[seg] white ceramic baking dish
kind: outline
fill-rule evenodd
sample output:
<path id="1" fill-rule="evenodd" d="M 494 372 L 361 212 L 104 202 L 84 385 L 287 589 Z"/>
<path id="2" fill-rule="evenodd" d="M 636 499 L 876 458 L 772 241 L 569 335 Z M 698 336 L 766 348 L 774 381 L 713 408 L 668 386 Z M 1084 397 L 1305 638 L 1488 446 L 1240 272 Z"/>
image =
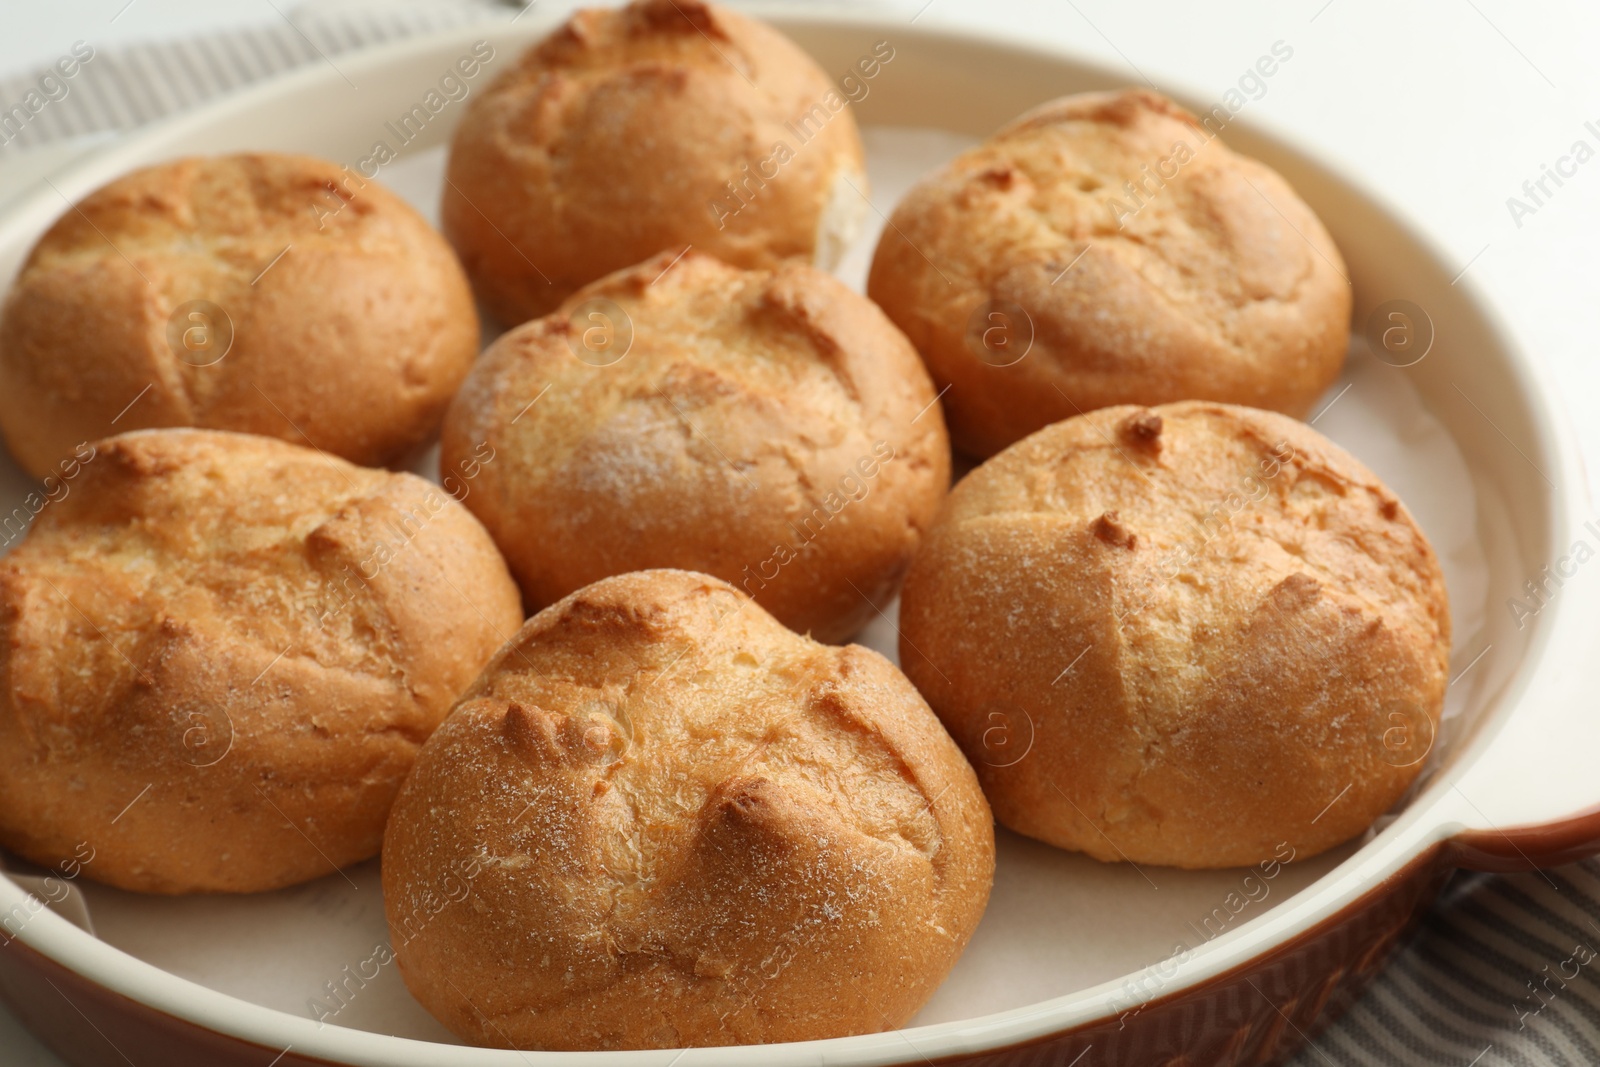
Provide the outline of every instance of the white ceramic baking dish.
<path id="1" fill-rule="evenodd" d="M 1354 281 L 1357 329 L 1381 303 L 1402 298 L 1424 311 L 1435 333 L 1428 357 L 1405 369 L 1383 367 L 1362 386 L 1413 392 L 1460 453 L 1475 504 L 1458 539 L 1483 550 L 1473 592 L 1484 592 L 1483 624 L 1453 669 L 1472 685 L 1426 783 L 1378 833 L 1286 875 L 1270 905 L 1234 910 L 1241 873 L 1150 872 L 1165 884 L 1133 907 L 1147 873 L 1095 864 L 1002 835 L 1002 863 L 1034 864 L 1033 882 L 999 886 L 986 925 L 1010 930 L 1004 950 L 984 930 L 935 1006 L 906 1031 L 752 1050 L 563 1054 L 444 1047 L 440 1029 L 355 1016 L 347 1026 L 237 995 L 238 983 L 204 981 L 203 968 L 159 967 L 176 927 L 140 942 L 135 925 L 191 917 L 195 941 L 240 928 L 238 908 L 260 907 L 265 930 L 285 901 L 136 901 L 103 889 L 89 892 L 90 910 L 125 922 L 123 935 L 91 936 L 66 909 L 46 909 L 13 878 L 0 877 L 0 915 L 26 915 L 0 934 L 0 998 L 71 1064 L 333 1064 L 372 1067 L 571 1065 L 618 1067 L 762 1063 L 775 1067 L 940 1063 L 1126 1064 L 1272 1062 L 1290 1054 L 1357 995 L 1454 866 L 1505 870 L 1568 861 L 1600 849 L 1600 783 L 1589 762 L 1600 747 L 1600 718 L 1589 710 L 1600 672 L 1589 644 L 1597 631 L 1600 570 L 1576 563 L 1574 543 L 1600 544 L 1591 528 L 1581 467 L 1552 389 L 1496 316 L 1485 294 L 1367 190 L 1236 116 L 1224 131 L 1228 143 L 1277 167 L 1320 214 L 1340 246 Z M 550 26 L 535 12 L 511 26 L 473 28 L 321 63 L 128 137 L 13 203 L 0 222 L 0 280 L 12 277 L 33 241 L 72 201 L 130 168 L 176 155 L 258 149 L 301 151 L 355 164 L 475 43 L 487 38 L 497 51 L 489 75 Z M 1030 106 L 1064 93 L 1123 85 L 1128 79 L 1062 53 L 867 16 L 821 15 L 783 6 L 761 10 L 836 75 L 887 40 L 896 54 L 856 107 L 864 126 L 934 127 L 979 138 Z M 1173 955 L 1151 929 L 1223 914 L 1238 920 Z M 463 106 L 452 102 L 430 118 L 407 152 L 442 146 Z M 1053 918 L 1031 938 L 1050 951 L 1023 957 L 1030 906 Z M 0 473 L 6 511 L 31 489 L 13 468 Z M 239 969 L 272 946 L 241 940 Z M 1042 888 L 1074 903 L 1054 910 L 1036 900 Z M 371 864 L 352 873 L 370 902 Z M 1038 870 L 1057 870 L 1059 883 L 1038 882 Z M 1511 597 L 1539 610 L 1511 612 Z M 232 950 L 211 943 L 207 960 Z M 1527 581 L 1545 590 L 1529 601 Z"/>

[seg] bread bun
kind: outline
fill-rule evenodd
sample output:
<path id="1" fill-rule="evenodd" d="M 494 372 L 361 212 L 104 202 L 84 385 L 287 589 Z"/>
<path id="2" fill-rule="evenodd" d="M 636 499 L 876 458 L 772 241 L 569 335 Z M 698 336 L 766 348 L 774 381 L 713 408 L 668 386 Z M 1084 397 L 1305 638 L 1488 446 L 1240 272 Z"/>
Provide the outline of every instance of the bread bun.
<path id="1" fill-rule="evenodd" d="M 660 252 L 692 246 L 743 267 L 770 269 L 786 257 L 803 257 L 829 269 L 856 233 L 867 209 L 862 145 L 848 102 L 823 71 L 790 40 L 763 23 L 702 0 L 640 0 L 622 9 L 581 9 L 470 102 L 452 143 L 442 206 L 442 221 L 486 307 L 510 326 L 547 313 L 582 285 Z"/>
<path id="2" fill-rule="evenodd" d="M 949 447 L 931 384 L 910 345 L 874 305 L 817 269 L 793 261 L 770 271 L 743 271 L 692 251 L 678 259 L 668 253 L 594 283 L 551 315 L 507 333 L 485 352 L 448 412 L 442 438 L 442 468 L 469 468 L 479 451 L 495 455 L 465 499 L 501 546 L 533 609 L 604 577 L 657 566 L 708 572 L 740 586 L 787 625 L 825 640 L 843 640 L 891 600 L 916 545 L 949 485 Z"/>
<path id="3" fill-rule="evenodd" d="M 1050 426 L 990 459 L 955 488 L 908 575 L 900 616 L 904 668 L 972 760 L 999 820 L 1016 831 L 1105 860 L 1205 868 L 1259 864 L 1285 844 L 1303 858 L 1360 834 L 1404 793 L 1432 743 L 1446 688 L 1450 631 L 1446 591 L 1435 553 L 1403 505 L 1368 469 L 1307 426 L 1275 414 L 1205 401 L 1156 406 L 1108 408 Z"/>
<path id="4" fill-rule="evenodd" d="M 479 328 L 470 290 L 449 246 L 411 207 L 381 186 L 334 164 L 303 156 L 254 153 L 178 160 L 135 171 L 100 189 L 66 212 L 33 248 L 0 314 L 0 425 L 12 455 L 35 476 L 42 476 L 81 443 L 139 428 L 193 426 L 274 436 L 372 466 L 398 460 L 429 437 L 478 350 Z"/>
<path id="5" fill-rule="evenodd" d="M 1348 345 L 1351 294 L 1340 255 L 1322 224 L 1280 176 L 1260 163 L 1235 153 L 1192 115 L 1155 92 L 1131 90 L 1065 97 L 1027 113 L 916 186 L 899 204 L 877 248 L 867 290 L 918 348 L 941 389 L 954 443 L 965 452 L 986 456 L 1053 422 L 1107 405 L 1210 399 L 1303 415 L 1338 374 Z"/>
<path id="6" fill-rule="evenodd" d="M 0 565 L 0 843 L 40 864 L 59 865 L 86 842 L 94 856 L 84 875 L 121 888 L 158 893 L 258 891 L 319 877 L 377 853 L 389 807 L 419 748 L 461 692 L 522 620 L 515 587 L 487 534 L 464 508 L 416 476 L 366 469 L 271 439 L 194 429 L 128 433 L 81 449 L 63 495 L 44 508 L 25 540 Z"/>
<path id="7" fill-rule="evenodd" d="M 823 646 L 790 632 L 733 587 L 702 574 L 660 570 L 613 577 L 583 589 L 534 617 L 488 667 L 423 751 L 395 806 L 383 848 L 383 885 L 392 946 L 413 996 L 451 1030 L 474 1044 L 527 1049 L 601 1050 L 798 1041 L 891 1029 L 905 1024 L 954 965 L 984 911 L 994 871 L 992 818 L 970 767 L 904 676 L 872 650 Z"/>

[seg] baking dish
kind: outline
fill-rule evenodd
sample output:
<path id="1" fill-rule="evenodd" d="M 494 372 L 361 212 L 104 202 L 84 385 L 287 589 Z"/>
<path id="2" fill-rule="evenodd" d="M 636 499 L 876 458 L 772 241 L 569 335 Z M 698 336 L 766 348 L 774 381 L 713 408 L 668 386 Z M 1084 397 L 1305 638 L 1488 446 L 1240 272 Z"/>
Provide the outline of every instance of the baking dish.
<path id="1" fill-rule="evenodd" d="M 782 1046 L 575 1055 L 440 1047 L 426 1022 L 366 1016 L 361 1025 L 246 997 L 195 978 L 205 967 L 162 969 L 166 945 L 102 928 L 99 939 L 0 877 L 0 913 L 27 916 L 0 950 L 0 993 L 29 1027 L 71 1064 L 428 1065 L 578 1064 L 605 1067 L 762 1063 L 792 1065 L 1263 1063 L 1286 1058 L 1360 993 L 1453 868 L 1516 869 L 1566 862 L 1600 850 L 1600 783 L 1586 761 L 1600 746 L 1600 720 L 1586 711 L 1599 674 L 1584 646 L 1596 629 L 1600 579 L 1577 544 L 1600 548 L 1600 535 L 1590 530 L 1584 476 L 1555 393 L 1472 282 L 1374 196 L 1281 139 L 1251 128 L 1247 109 L 1226 123 L 1228 143 L 1277 167 L 1320 214 L 1342 250 L 1354 287 L 1358 331 L 1400 299 L 1427 319 L 1432 345 L 1415 364 L 1382 366 L 1361 387 L 1412 390 L 1459 452 L 1477 504 L 1467 540 L 1483 545 L 1481 624 L 1451 670 L 1474 690 L 1422 788 L 1371 837 L 1312 863 L 1293 863 L 1267 903 L 1233 910 L 1244 871 L 1198 876 L 1108 868 L 1007 837 L 1006 854 L 1057 867 L 1073 904 L 1037 936 L 1054 950 L 1007 967 L 1005 955 L 974 956 L 962 977 L 907 1031 Z M 128 137 L 9 206 L 0 224 L 0 278 L 10 279 L 34 240 L 75 198 L 132 167 L 181 154 L 267 149 L 307 152 L 359 165 L 381 140 L 417 154 L 444 144 L 464 105 L 451 98 L 402 130 L 398 126 L 481 39 L 495 50 L 478 83 L 551 25 L 535 11 L 512 26 L 484 25 L 315 65 Z M 1064 93 L 1123 85 L 1128 79 L 1062 53 L 881 18 L 758 8 L 836 76 L 886 40 L 895 56 L 855 102 L 864 126 L 938 128 L 979 138 L 1030 106 Z M 126 927 L 187 906 L 200 960 L 269 950 L 245 941 L 216 944 L 215 932 L 235 930 L 237 901 L 140 902 L 93 890 L 90 911 Z M 7 513 L 30 489 L 12 469 L 0 478 Z M 1180 953 L 1149 930 L 1200 926 Z M 998 891 L 990 911 L 1030 907 L 1024 893 Z M 371 893 L 372 864 L 349 872 L 356 893 Z"/>

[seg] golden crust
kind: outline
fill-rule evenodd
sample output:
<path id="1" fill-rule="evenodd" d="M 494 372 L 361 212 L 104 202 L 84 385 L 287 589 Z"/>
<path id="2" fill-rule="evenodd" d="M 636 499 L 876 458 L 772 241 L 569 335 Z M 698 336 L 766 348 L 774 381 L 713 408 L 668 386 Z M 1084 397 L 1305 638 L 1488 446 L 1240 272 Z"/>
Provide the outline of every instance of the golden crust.
<path id="1" fill-rule="evenodd" d="M 24 467 L 40 477 L 77 445 L 120 431 L 163 426 L 194 426 L 261 434 L 301 442 L 369 466 L 397 460 L 429 436 L 477 352 L 480 333 L 470 290 L 449 246 L 416 212 L 391 192 L 325 161 L 301 156 L 257 153 L 166 162 L 120 177 L 65 213 L 33 248 L 0 316 L 0 424 L 11 452 Z M 169 323 L 185 304 L 202 300 L 221 308 L 232 326 L 232 346 L 214 363 L 209 352 L 181 358 Z M 226 332 L 222 321 L 196 321 L 196 329 Z"/>
<path id="2" fill-rule="evenodd" d="M 678 260 L 668 252 L 588 286 L 551 315 L 519 327 L 487 349 L 448 411 L 442 438 L 442 469 L 453 472 L 491 453 L 466 501 L 494 536 L 534 609 L 604 576 L 655 567 L 695 569 L 738 584 L 790 627 L 825 640 L 843 640 L 888 602 L 949 484 L 949 446 L 931 384 L 910 345 L 874 305 L 815 268 L 791 261 L 772 271 L 742 271 L 692 251 Z M 584 346 L 585 333 L 611 323 L 611 347 L 593 356 Z"/>
<path id="3" fill-rule="evenodd" d="M 68 495 L 45 508 L 24 541 L 0 565 L 0 842 L 37 863 L 59 865 L 84 842 L 95 852 L 87 877 L 124 888 L 159 893 L 259 891 L 318 877 L 377 852 L 389 806 L 418 750 L 456 698 L 522 620 L 516 589 L 489 537 L 467 511 L 419 477 L 366 469 L 271 439 L 208 431 L 160 430 L 120 435 L 84 450 Z"/>
<path id="4" fill-rule="evenodd" d="M 1154 92 L 1131 90 L 1066 97 L 1029 112 L 915 187 L 897 207 L 875 253 L 867 290 L 916 345 L 941 388 L 954 442 L 963 451 L 986 456 L 1053 422 L 1103 406 L 1206 398 L 1302 415 L 1337 375 L 1347 349 L 1351 296 L 1340 254 L 1318 219 L 1280 176 L 1260 163 L 1234 153 L 1182 108 Z M 1010 326 L 1010 349 L 997 332 L 986 352 L 981 339 L 989 325 Z M 1003 366 L 1031 336 L 1031 350 L 1017 362 Z"/>
<path id="5" fill-rule="evenodd" d="M 606 578 L 531 619 L 471 688 L 424 750 L 395 807 L 384 845 L 383 880 L 392 943 L 407 985 L 420 1002 L 457 1034 L 476 1044 L 545 1049 L 659 1048 L 808 1040 L 903 1026 L 947 974 L 982 916 L 994 874 L 991 814 L 969 766 L 902 674 L 869 649 L 823 646 L 792 633 L 732 587 L 705 575 L 659 570 Z"/>
<path id="6" fill-rule="evenodd" d="M 580 10 L 471 102 L 452 143 L 441 219 L 486 307 L 509 325 L 547 313 L 582 285 L 659 252 L 692 246 L 743 267 L 770 268 L 786 257 L 818 258 L 829 267 L 849 215 L 859 215 L 865 201 L 843 181 L 865 190 L 863 152 L 854 118 L 827 76 L 787 38 L 764 24 L 703 0 L 642 0 L 619 10 Z"/>
<path id="7" fill-rule="evenodd" d="M 1307 426 L 1275 414 L 1208 402 L 1185 402 L 1152 408 L 1112 407 L 1049 426 L 984 463 L 954 489 L 908 574 L 900 618 L 904 667 L 970 757 L 1001 823 L 1030 836 L 1100 858 L 1191 867 L 1243 866 L 1271 858 L 1281 842 L 1308 856 L 1357 835 L 1394 803 L 1417 773 L 1443 706 L 1450 641 L 1446 588 L 1432 548 L 1405 509 L 1368 469 Z"/>

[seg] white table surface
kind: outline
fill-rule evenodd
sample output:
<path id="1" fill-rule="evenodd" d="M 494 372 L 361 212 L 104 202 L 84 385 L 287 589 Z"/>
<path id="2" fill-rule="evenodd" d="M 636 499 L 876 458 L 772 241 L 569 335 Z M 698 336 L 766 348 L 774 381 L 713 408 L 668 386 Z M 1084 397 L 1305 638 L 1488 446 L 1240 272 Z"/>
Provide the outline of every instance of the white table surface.
<path id="1" fill-rule="evenodd" d="M 1518 226 L 1506 203 L 1581 138 L 1600 150 L 1600 5 L 1555 0 L 1228 0 L 1225 5 L 1172 0 L 947 0 L 878 0 L 873 5 L 923 22 L 976 28 L 1062 46 L 1127 71 L 1130 83 L 1148 79 L 1205 99 L 1219 98 L 1277 40 L 1289 44 L 1295 53 L 1241 116 L 1307 147 L 1385 198 L 1433 238 L 1499 306 L 1523 342 L 1559 384 L 1585 454 L 1600 457 L 1600 361 L 1593 350 L 1600 322 L 1600 159 L 1591 160 Z M 279 20 L 289 0 L 0 0 L 0 76 L 52 62 L 80 39 L 107 51 L 121 44 Z M 8 1067 L 62 1067 L 1 1010 L 0 1061 Z M 0 176 L 26 163 L 0 155 Z M 542 8 L 571 8 L 571 2 L 540 0 Z"/>

